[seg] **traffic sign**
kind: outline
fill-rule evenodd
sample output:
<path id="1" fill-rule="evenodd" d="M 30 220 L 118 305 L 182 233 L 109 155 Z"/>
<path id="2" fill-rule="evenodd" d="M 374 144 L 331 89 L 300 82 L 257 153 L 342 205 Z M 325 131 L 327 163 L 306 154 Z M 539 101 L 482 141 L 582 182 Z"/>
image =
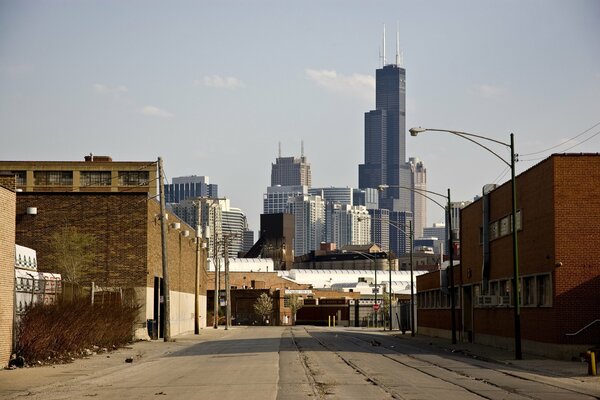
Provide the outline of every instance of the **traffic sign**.
<path id="1" fill-rule="evenodd" d="M 376 311 L 378 311 L 380 307 L 380 305 L 378 304 L 374 304 L 373 306 L 373 310 Z"/>

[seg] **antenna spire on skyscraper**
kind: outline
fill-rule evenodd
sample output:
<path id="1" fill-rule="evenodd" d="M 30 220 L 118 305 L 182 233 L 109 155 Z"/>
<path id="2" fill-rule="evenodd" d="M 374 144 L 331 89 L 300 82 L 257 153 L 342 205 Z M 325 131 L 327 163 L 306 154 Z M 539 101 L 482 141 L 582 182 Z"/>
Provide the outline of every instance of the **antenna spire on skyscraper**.
<path id="1" fill-rule="evenodd" d="M 383 24 L 383 28 L 382 53 L 382 67 L 386 65 L 386 58 L 385 54 L 386 50 L 385 38 L 386 34 L 385 29 L 385 24 Z"/>
<path id="2" fill-rule="evenodd" d="M 304 142 L 305 141 L 301 140 L 301 157 L 304 157 Z"/>
<path id="3" fill-rule="evenodd" d="M 281 158 L 281 143 L 279 140 L 278 145 L 278 158 Z"/>

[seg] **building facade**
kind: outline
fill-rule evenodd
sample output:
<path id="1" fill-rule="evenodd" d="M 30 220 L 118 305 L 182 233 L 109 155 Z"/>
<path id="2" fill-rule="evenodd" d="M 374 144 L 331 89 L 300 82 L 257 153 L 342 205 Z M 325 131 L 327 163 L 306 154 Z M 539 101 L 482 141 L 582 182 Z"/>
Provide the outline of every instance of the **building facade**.
<path id="1" fill-rule="evenodd" d="M 286 210 L 286 213 L 292 214 L 294 218 L 295 231 L 294 250 L 295 257 L 320 248 L 320 243 L 325 239 L 325 203 L 320 196 L 301 195 L 289 198 Z"/>
<path id="2" fill-rule="evenodd" d="M 353 205 L 353 189 L 346 187 L 325 187 L 323 188 L 311 188 L 307 191 L 309 195 L 317 195 L 322 197 L 326 203 L 331 203 Z"/>
<path id="3" fill-rule="evenodd" d="M 157 161 L 114 161 L 108 156 L 95 156 L 90 154 L 84 157 L 84 161 L 0 161 L 0 171 L 15 173 L 17 188 L 25 192 L 146 192 L 152 197 L 157 196 Z"/>
<path id="4" fill-rule="evenodd" d="M 277 157 L 276 162 L 272 164 L 271 177 L 271 186 L 311 186 L 311 174 L 310 165 L 303 153 L 300 158 L 294 157 Z"/>
<path id="5" fill-rule="evenodd" d="M 371 216 L 365 206 L 353 206 L 346 204 L 332 203 L 326 202 L 326 241 L 330 243 L 335 243 L 338 248 L 348 245 L 358 245 L 369 244 L 371 241 Z"/>
<path id="6" fill-rule="evenodd" d="M 516 226 L 518 237 L 520 310 L 522 347 L 523 352 L 570 358 L 584 351 L 600 337 L 600 324 L 592 322 L 599 319 L 598 294 L 600 290 L 600 249 L 597 245 L 600 219 L 600 154 L 562 154 L 549 157 L 517 177 L 517 217 L 514 225 L 512 221 L 512 197 L 510 180 L 462 209 L 460 226 L 461 264 L 455 271 L 456 292 L 458 301 L 458 330 L 460 339 L 510 348 L 514 346 L 514 329 L 512 228 Z M 419 332 L 450 337 L 449 306 L 439 285 L 439 280 L 434 277 L 419 283 Z"/>
<path id="7" fill-rule="evenodd" d="M 15 241 L 16 207 L 15 177 L 12 175 L 4 176 L 0 175 L 0 292 L 0 368 L 8 366 L 13 349 L 14 298 L 15 294 L 14 278 L 15 274 Z"/>
<path id="8" fill-rule="evenodd" d="M 289 197 L 307 195 L 308 193 L 308 186 L 304 185 L 305 186 L 273 186 L 267 187 L 267 192 L 263 196 L 263 214 L 275 214 L 284 213 L 286 209 Z"/>
<path id="9" fill-rule="evenodd" d="M 410 252 L 411 251 L 410 244 L 410 229 L 413 223 L 413 216 L 411 212 L 402 212 L 392 211 L 389 216 L 390 224 L 389 232 L 390 242 L 390 249 L 396 256 L 401 256 Z"/>
<path id="10" fill-rule="evenodd" d="M 422 161 L 415 157 L 411 157 L 408 163 L 411 170 L 411 185 L 414 190 L 411 194 L 411 208 L 414 218 L 414 232 L 416 238 L 423 236 L 423 230 L 427 223 L 427 198 L 423 194 L 427 194 L 423 191 L 427 190 L 427 171 Z"/>
<path id="11" fill-rule="evenodd" d="M 164 324 L 163 304 L 160 300 L 162 294 L 162 262 L 160 208 L 156 199 L 148 199 L 147 193 L 131 192 L 65 192 L 22 192 L 17 195 L 17 214 L 24 217 L 17 218 L 16 237 L 20 244 L 37 250 L 39 272 L 56 272 L 52 259 L 53 249 L 52 238 L 67 228 L 93 236 L 96 244 L 94 265 L 81 273 L 80 284 L 88 286 L 92 283 L 103 288 L 122 288 L 125 299 L 140 306 L 135 332 L 136 338 L 148 338 L 148 321 L 156 321 L 160 333 Z M 194 331 L 194 304 L 196 261 L 197 251 L 200 251 L 200 295 L 201 311 L 206 309 L 206 251 L 197 245 L 193 229 L 171 214 L 168 220 L 167 249 L 170 289 L 171 334 L 176 335 Z M 206 326 L 206 313 L 200 313 L 200 326 Z M 26 214 L 29 207 L 37 207 L 37 215 Z"/>
<path id="12" fill-rule="evenodd" d="M 393 211 L 411 211 L 411 191 L 396 186 L 411 187 L 412 182 L 410 166 L 406 162 L 406 136 L 405 132 L 406 92 L 406 70 L 397 63 L 385 65 L 385 59 L 383 67 L 376 70 L 376 109 L 365 113 L 364 122 L 365 133 L 364 138 L 364 163 L 359 165 L 359 185 L 360 189 L 369 188 L 376 188 L 380 185 L 389 185 L 390 188 L 380 193 L 380 207 Z"/>
<path id="13" fill-rule="evenodd" d="M 209 183 L 209 177 L 192 175 L 193 176 L 174 177 L 171 184 L 164 184 L 165 201 L 168 203 L 178 203 L 184 200 L 200 197 L 207 197 L 218 198 L 218 185 Z"/>

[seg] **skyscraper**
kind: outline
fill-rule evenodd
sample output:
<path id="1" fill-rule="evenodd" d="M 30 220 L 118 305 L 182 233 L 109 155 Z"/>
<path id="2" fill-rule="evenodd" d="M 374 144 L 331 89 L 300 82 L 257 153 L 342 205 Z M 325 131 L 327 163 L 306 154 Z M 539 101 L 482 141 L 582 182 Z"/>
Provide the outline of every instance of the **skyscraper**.
<path id="1" fill-rule="evenodd" d="M 427 188 L 427 178 L 426 169 L 422 161 L 415 157 L 411 157 L 408 163 L 411 170 L 411 185 L 414 190 L 411 194 L 411 203 L 414 220 L 414 232 L 415 238 L 423 237 L 423 229 L 427 223 L 427 199 L 424 195 Z"/>
<path id="2" fill-rule="evenodd" d="M 311 174 L 310 165 L 307 161 L 304 155 L 303 144 L 302 145 L 302 152 L 300 157 L 281 157 L 281 147 L 280 145 L 278 157 L 273 165 L 272 163 L 271 180 L 271 186 L 311 186 Z"/>
<path id="3" fill-rule="evenodd" d="M 192 176 L 174 177 L 171 184 L 164 184 L 165 200 L 168 203 L 178 203 L 184 200 L 199 197 L 207 197 L 218 198 L 218 185 L 209 183 L 209 176 L 202 176 L 190 175 Z"/>
<path id="4" fill-rule="evenodd" d="M 365 113 L 364 123 L 365 131 L 364 143 L 365 149 L 364 164 L 359 164 L 359 185 L 360 189 L 369 188 L 376 188 L 380 185 L 390 185 L 389 189 L 381 192 L 380 207 L 393 211 L 411 211 L 411 192 L 394 186 L 411 187 L 410 168 L 406 161 L 405 111 L 406 105 L 405 70 L 401 65 L 399 46 L 397 39 L 396 62 L 386 65 L 385 54 L 385 30 L 382 68 L 376 69 L 376 109 Z"/>

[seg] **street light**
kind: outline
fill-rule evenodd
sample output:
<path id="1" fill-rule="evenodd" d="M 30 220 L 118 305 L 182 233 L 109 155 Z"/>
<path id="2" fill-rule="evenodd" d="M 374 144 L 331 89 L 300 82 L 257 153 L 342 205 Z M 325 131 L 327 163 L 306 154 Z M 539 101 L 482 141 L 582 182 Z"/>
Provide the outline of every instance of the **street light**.
<path id="1" fill-rule="evenodd" d="M 519 301 L 519 277 L 518 254 L 516 208 L 516 188 L 515 165 L 516 159 L 514 149 L 514 134 L 510 133 L 510 143 L 506 143 L 483 136 L 464 132 L 451 130 L 414 127 L 409 130 L 411 136 L 416 136 L 420 133 L 428 131 L 444 132 L 458 136 L 475 144 L 491 153 L 499 159 L 511 169 L 512 201 L 512 216 L 513 278 L 514 325 L 515 345 L 515 359 L 519 360 L 522 359 L 521 340 L 520 306 Z M 492 142 L 510 148 L 510 162 L 508 162 L 502 157 L 486 146 L 471 138 L 475 138 Z"/>
<path id="2" fill-rule="evenodd" d="M 408 234 L 404 229 L 393 223 L 388 220 L 385 220 L 371 216 L 371 219 L 388 222 L 386 223 L 404 234 L 409 236 L 410 265 L 410 278 L 411 280 L 410 285 L 411 289 L 410 306 L 411 335 L 411 336 L 415 336 L 414 321 L 414 312 L 413 307 L 414 301 L 413 272 L 413 252 L 414 244 L 413 246 L 414 232 L 411 220 L 408 225 L 409 230 Z M 391 298 L 392 279 L 391 276 L 391 267 L 388 263 L 389 275 L 389 280 L 390 308 L 389 312 L 390 326 L 390 332 L 392 329 L 392 321 Z M 386 185 L 380 185 L 380 191 L 384 189 Z"/>
<path id="3" fill-rule="evenodd" d="M 436 200 L 427 195 L 429 194 L 434 195 L 447 199 L 448 225 L 449 261 L 451 301 L 451 325 L 452 343 L 457 344 L 456 333 L 456 316 L 454 290 L 453 254 L 452 235 L 451 195 L 450 194 L 450 189 L 448 189 L 447 195 L 432 191 L 423 189 L 419 189 L 398 185 L 390 185 L 382 184 L 377 188 L 381 191 L 389 187 L 405 189 L 422 196 L 428 199 L 446 211 L 446 207 Z M 414 336 L 414 324 L 412 316 L 413 312 L 413 298 L 412 275 L 413 269 L 411 260 L 411 328 L 412 336 Z M 412 259 L 412 242 L 414 234 L 411 222 L 411 257 Z"/>
<path id="4" fill-rule="evenodd" d="M 366 259 L 373 261 L 373 266 L 375 278 L 374 287 L 374 295 L 375 293 L 374 301 L 374 305 L 378 304 L 377 301 L 377 295 L 378 291 L 377 284 L 377 273 L 376 256 L 373 256 L 368 253 L 357 251 L 343 251 L 345 252 L 353 254 L 357 254 L 365 258 Z M 373 310 L 375 311 L 374 318 L 374 324 L 376 328 L 377 326 L 377 310 Z"/>

